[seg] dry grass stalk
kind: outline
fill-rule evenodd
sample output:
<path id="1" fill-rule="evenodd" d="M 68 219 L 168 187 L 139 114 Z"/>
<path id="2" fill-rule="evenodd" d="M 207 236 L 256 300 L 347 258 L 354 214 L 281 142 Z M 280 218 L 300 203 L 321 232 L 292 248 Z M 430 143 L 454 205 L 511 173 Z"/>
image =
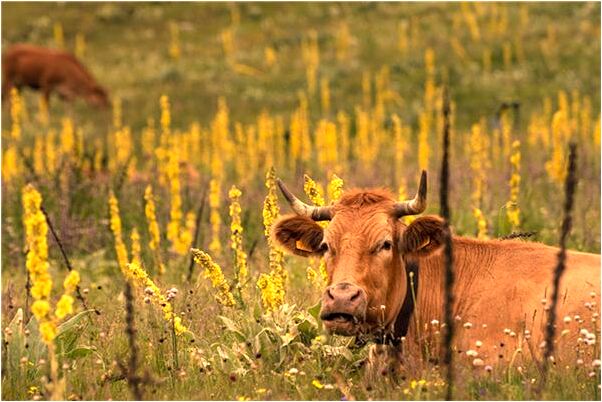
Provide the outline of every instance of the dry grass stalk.
<path id="1" fill-rule="evenodd" d="M 66 266 L 69 272 L 73 271 L 73 267 L 66 253 L 63 245 L 55 230 L 53 225 L 47 212 L 42 205 L 40 208 L 45 217 L 48 226 L 52 234 L 52 235 L 58 246 Z M 79 284 L 76 287 L 76 295 L 77 299 L 81 302 L 85 310 L 89 310 L 86 303 L 81 293 Z"/>
<path id="2" fill-rule="evenodd" d="M 444 315 L 446 325 L 446 329 L 444 339 L 444 363 L 447 367 L 446 378 L 447 383 L 446 396 L 446 400 L 452 400 L 453 380 L 453 363 L 452 342 L 454 334 L 454 323 L 452 310 L 454 301 L 453 288 L 454 279 L 453 264 L 452 235 L 449 227 L 450 215 L 451 215 L 448 203 L 449 161 L 450 108 L 447 88 L 444 88 L 443 97 L 443 151 L 440 184 L 440 196 L 441 214 L 445 221 L 444 255 L 445 257 L 445 294 Z"/>
<path id="3" fill-rule="evenodd" d="M 136 330 L 134 324 L 134 302 L 130 283 L 126 281 L 125 286 L 126 314 L 126 335 L 127 333 L 130 352 L 130 357 L 128 367 L 125 371 L 126 373 L 125 377 L 131 390 L 135 400 L 142 400 L 142 391 L 141 387 L 142 379 L 136 374 L 138 363 L 138 350 L 135 338 Z"/>
<path id="4" fill-rule="evenodd" d="M 565 183 L 565 193 L 564 216 L 561 228 L 560 245 L 560 250 L 558 254 L 558 263 L 554 271 L 553 278 L 553 285 L 550 308 L 546 325 L 545 338 L 545 347 L 543 359 L 543 379 L 538 392 L 539 394 L 545 385 L 548 375 L 550 358 L 554 350 L 554 342 L 556 315 L 556 311 L 559 293 L 559 283 L 566 267 L 566 243 L 572 224 L 572 218 L 571 213 L 573 205 L 575 189 L 577 184 L 576 167 L 576 143 L 570 143 L 569 148 L 570 148 L 569 155 L 568 172 Z"/>

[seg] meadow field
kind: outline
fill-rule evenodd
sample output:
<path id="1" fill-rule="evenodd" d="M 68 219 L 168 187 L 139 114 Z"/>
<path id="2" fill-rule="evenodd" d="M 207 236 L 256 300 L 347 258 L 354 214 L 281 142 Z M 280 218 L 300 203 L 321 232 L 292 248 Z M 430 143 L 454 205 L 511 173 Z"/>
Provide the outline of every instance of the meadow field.
<path id="1" fill-rule="evenodd" d="M 109 92 L 113 107 L 98 110 L 81 101 L 66 105 L 55 96 L 47 106 L 34 90 L 12 91 L 2 110 L 2 400 L 210 399 L 215 400 L 298 399 L 343 400 L 368 399 L 425 400 L 445 398 L 444 368 L 426 358 L 406 367 L 400 378 L 366 372 L 370 345 L 357 347 L 352 338 L 326 335 L 316 313 L 325 282 L 322 261 L 285 255 L 269 238 L 269 227 L 279 215 L 292 212 L 274 185 L 276 176 L 315 205 L 333 203 L 346 188 L 387 186 L 403 199 L 414 196 L 422 168 L 429 172 L 428 214 L 439 214 L 443 89 L 447 88 L 451 102 L 450 221 L 455 234 L 486 239 L 531 232 L 526 241 L 559 244 L 569 141 L 578 144 L 577 184 L 569 249 L 600 254 L 600 3 L 38 3 L 2 3 L 2 51 L 19 42 L 72 50 Z M 582 334 L 576 342 L 561 342 L 543 390 L 541 368 L 528 336 L 509 324 L 505 348 L 496 359 L 475 364 L 474 356 L 459 353 L 455 359 L 454 397 L 467 400 L 518 399 L 600 400 L 600 306 L 590 305 L 584 316 L 559 322 L 564 332 Z"/>

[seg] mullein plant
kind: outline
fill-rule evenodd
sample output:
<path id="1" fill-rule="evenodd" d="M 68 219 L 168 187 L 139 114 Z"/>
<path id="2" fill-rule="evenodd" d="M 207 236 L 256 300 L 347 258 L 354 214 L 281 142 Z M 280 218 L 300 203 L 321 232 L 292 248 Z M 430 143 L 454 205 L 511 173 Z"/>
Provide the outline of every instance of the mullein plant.
<path id="1" fill-rule="evenodd" d="M 430 146 L 428 141 L 429 137 L 430 127 L 430 115 L 426 112 L 422 112 L 419 117 L 419 123 L 418 146 L 418 162 L 420 170 L 428 170 L 429 160 L 431 151 Z"/>
<path id="2" fill-rule="evenodd" d="M 194 262 L 201 266 L 204 270 L 203 274 L 205 278 L 210 280 L 213 288 L 216 290 L 215 297 L 216 301 L 226 307 L 232 307 L 236 305 L 235 299 L 232 293 L 231 287 L 226 279 L 220 266 L 214 262 L 210 255 L 199 249 L 192 248 L 191 251 Z"/>
<path id="3" fill-rule="evenodd" d="M 325 119 L 321 119 L 318 123 L 315 134 L 316 142 L 316 149 L 318 164 L 323 167 L 326 171 L 331 172 L 335 170 L 338 166 L 337 128 L 335 123 Z"/>
<path id="4" fill-rule="evenodd" d="M 175 61 L 179 60 L 181 53 L 180 39 L 179 30 L 178 24 L 172 21 L 169 25 L 170 36 L 169 55 Z"/>
<path id="5" fill-rule="evenodd" d="M 178 154 L 174 147 L 170 147 L 168 154 L 168 161 L 166 173 L 169 181 L 170 197 L 170 219 L 167 229 L 167 238 L 171 243 L 171 249 L 179 255 L 186 255 L 192 241 L 195 217 L 193 212 L 188 212 L 185 218 L 183 215 L 182 206 L 179 161 Z"/>
<path id="6" fill-rule="evenodd" d="M 133 262 L 127 264 L 124 273 L 125 279 L 129 281 L 144 291 L 146 301 L 160 307 L 164 315 L 164 320 L 172 326 L 177 336 L 189 331 L 188 328 L 182 324 L 182 319 L 175 313 L 172 305 L 169 300 L 170 298 L 163 294 L 162 292 L 143 268 L 138 264 Z M 173 288 L 172 290 L 168 293 L 173 293 Z"/>
<path id="7" fill-rule="evenodd" d="M 42 126 L 47 127 L 49 123 L 49 115 L 48 104 L 44 96 L 40 96 L 38 99 L 38 118 L 37 116 L 38 121 Z"/>
<path id="8" fill-rule="evenodd" d="M 62 381 L 58 377 L 58 365 L 56 353 L 56 346 L 54 342 L 58 331 L 58 326 L 68 315 L 73 314 L 74 299 L 72 295 L 75 291 L 80 281 L 79 273 L 74 270 L 70 271 L 63 282 L 63 293 L 53 309 L 51 303 L 52 279 L 49 270 L 47 235 L 48 229 L 46 218 L 41 208 L 42 200 L 41 194 L 29 183 L 22 190 L 23 221 L 25 232 L 25 238 L 27 250 L 26 265 L 31 284 L 30 293 L 33 300 L 31 311 L 38 322 L 41 339 L 47 346 L 50 364 L 50 373 L 49 377 L 53 399 L 61 399 Z"/>
<path id="9" fill-rule="evenodd" d="M 291 117 L 290 128 L 290 169 L 295 172 L 297 165 L 300 161 L 303 167 L 309 160 L 311 156 L 311 145 L 309 115 L 308 101 L 305 93 L 300 92 L 299 97 L 299 105 Z"/>
<path id="10" fill-rule="evenodd" d="M 566 139 L 570 137 L 570 133 L 568 125 L 568 117 L 565 109 L 562 108 L 553 115 L 552 122 L 552 137 L 551 141 L 552 147 L 552 154 L 550 160 L 545 163 L 546 170 L 551 180 L 560 185 L 564 182 L 566 175 L 566 164 L 567 164 L 565 147 Z"/>
<path id="11" fill-rule="evenodd" d="M 243 229 L 241 217 L 242 210 L 240 204 L 240 198 L 242 193 L 236 186 L 232 186 L 229 192 L 230 203 L 229 214 L 231 218 L 230 231 L 230 247 L 232 251 L 234 266 L 234 271 L 235 287 L 237 291 L 240 303 L 242 300 L 241 293 L 246 281 L 248 275 L 247 256 L 243 248 Z"/>
<path id="12" fill-rule="evenodd" d="M 302 57 L 306 67 L 306 77 L 308 94 L 312 95 L 316 92 L 317 82 L 317 72 L 319 67 L 320 59 L 317 31 L 311 29 L 303 40 L 301 45 L 302 47 Z"/>
<path id="13" fill-rule="evenodd" d="M 109 206 L 110 228 L 113 234 L 118 265 L 121 271 L 125 273 L 129 260 L 127 248 L 123 240 L 122 228 L 122 224 L 120 216 L 119 205 L 118 201 L 113 192 L 114 191 L 110 191 L 109 198 Z"/>
<path id="14" fill-rule="evenodd" d="M 510 195 L 509 200 L 507 203 L 506 211 L 508 220 L 512 227 L 513 232 L 520 227 L 520 210 L 518 201 L 520 190 L 520 184 L 521 180 L 520 171 L 521 162 L 520 141 L 517 140 L 512 143 L 512 152 L 510 158 L 510 162 L 512 170 L 509 183 L 510 187 Z"/>
<path id="15" fill-rule="evenodd" d="M 271 237 L 271 228 L 273 224 L 279 216 L 279 211 L 276 186 L 276 178 L 274 169 L 270 168 L 266 174 L 265 184 L 268 191 L 263 207 L 263 215 L 264 231 L 269 249 L 269 264 L 270 272 L 261 274 L 258 279 L 257 284 L 261 292 L 262 304 L 265 310 L 269 312 L 277 309 L 284 303 L 285 289 L 287 278 L 287 274 L 283 266 L 283 253 L 274 243 Z"/>
<path id="16" fill-rule="evenodd" d="M 131 241 L 131 248 L 132 260 L 131 262 L 142 266 L 141 248 L 140 237 L 138 230 L 134 228 L 131 233 L 130 237 Z"/>
<path id="17" fill-rule="evenodd" d="M 220 256 L 222 251 L 220 236 L 221 222 L 221 217 L 219 211 L 221 200 L 220 201 L 221 185 L 217 179 L 213 179 L 210 181 L 209 192 L 210 222 L 211 228 L 211 240 L 209 246 L 209 251 L 215 256 Z"/>
<path id="18" fill-rule="evenodd" d="M 306 271 L 308 280 L 316 287 L 320 289 L 324 287 L 327 280 L 327 276 L 325 262 L 323 258 L 310 257 L 309 261 L 309 265 Z M 304 190 L 306 194 L 315 205 L 320 206 L 324 206 L 325 202 L 323 194 L 323 190 L 320 185 L 307 175 L 304 175 Z M 336 202 L 342 195 L 344 183 L 342 179 L 335 174 L 333 174 L 327 186 L 327 193 L 330 203 Z M 321 226 L 326 227 L 328 223 L 326 222 L 318 222 Z"/>
<path id="19" fill-rule="evenodd" d="M 80 32 L 79 32 L 75 34 L 74 54 L 79 58 L 83 58 L 85 57 L 86 49 L 86 43 L 84 34 Z"/>
<path id="20" fill-rule="evenodd" d="M 477 123 L 472 126 L 469 145 L 470 159 L 470 166 L 473 178 L 472 183 L 473 190 L 471 194 L 471 198 L 473 211 L 473 215 L 477 222 L 477 238 L 483 239 L 487 239 L 487 222 L 484 214 L 482 211 L 482 199 L 484 192 L 486 174 L 487 152 L 487 147 L 485 143 L 485 137 L 482 132 L 482 126 Z"/>
<path id="21" fill-rule="evenodd" d="M 21 137 L 21 126 L 24 106 L 23 105 L 23 100 L 17 88 L 13 87 L 10 93 L 10 106 L 11 124 L 11 128 L 10 135 L 13 140 L 19 140 Z"/>
<path id="22" fill-rule="evenodd" d="M 64 38 L 64 32 L 62 24 L 59 22 L 55 22 L 53 26 L 53 35 L 55 46 L 60 49 L 62 49 L 65 47 Z"/>
<path id="23" fill-rule="evenodd" d="M 149 301 L 161 308 L 164 314 L 164 318 L 171 324 L 176 334 L 179 335 L 189 330 L 182 324 L 181 318 L 176 315 L 171 304 L 147 273 L 142 267 L 139 254 L 139 239 L 133 245 L 133 251 L 134 257 L 131 263 L 128 260 L 128 256 L 126 247 L 122 239 L 122 233 L 121 222 L 117 200 L 111 191 L 109 200 L 110 210 L 110 224 L 115 240 L 115 245 L 118 258 L 118 262 L 125 279 L 130 281 L 134 284 L 143 289 Z"/>
<path id="24" fill-rule="evenodd" d="M 159 184 L 165 185 L 167 181 L 167 173 L 169 158 L 168 153 L 171 135 L 171 118 L 169 98 L 165 95 L 162 95 L 159 100 L 160 108 L 160 126 L 161 128 L 159 138 L 159 143 L 154 151 L 157 162 L 159 177 Z"/>
<path id="25" fill-rule="evenodd" d="M 145 201 L 145 214 L 147 221 L 149 236 L 149 247 L 152 251 L 155 265 L 157 268 L 156 272 L 160 275 L 165 274 L 165 266 L 162 259 L 160 242 L 161 244 L 160 230 L 158 222 L 157 223 L 155 201 L 151 185 L 148 185 L 145 191 L 144 197 Z"/>

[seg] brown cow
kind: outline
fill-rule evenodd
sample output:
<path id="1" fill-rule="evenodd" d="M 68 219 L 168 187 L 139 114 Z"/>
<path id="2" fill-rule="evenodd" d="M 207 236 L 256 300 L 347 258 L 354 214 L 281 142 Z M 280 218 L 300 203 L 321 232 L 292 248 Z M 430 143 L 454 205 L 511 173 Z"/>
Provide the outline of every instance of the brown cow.
<path id="1" fill-rule="evenodd" d="M 71 53 L 25 44 L 14 44 L 2 55 L 2 74 L 3 78 L 2 97 L 3 103 L 13 87 L 21 88 L 26 87 L 41 91 L 47 103 L 52 92 L 56 91 L 63 100 L 72 101 L 79 96 L 84 99 L 90 104 L 97 107 L 108 107 L 110 104 L 106 90 L 99 85 L 83 65 Z"/>
<path id="2" fill-rule="evenodd" d="M 442 246 L 444 226 L 441 218 L 433 216 L 419 217 L 408 225 L 401 223 L 400 216 L 420 214 L 426 208 L 426 172 L 423 171 L 418 193 L 412 201 L 397 202 L 387 190 L 358 190 L 346 192 L 336 204 L 326 207 L 313 207 L 301 202 L 278 180 L 279 187 L 297 215 L 284 216 L 273 227 L 273 238 L 287 250 L 299 256 L 323 256 L 326 262 L 328 285 L 322 297 L 321 318 L 327 330 L 332 333 L 346 335 L 375 334 L 382 342 L 396 345 L 405 341 L 404 358 L 419 355 L 416 348 L 428 346 L 431 356 L 438 355 L 441 325 L 444 308 L 444 268 Z M 506 349 L 521 347 L 526 340 L 532 343 L 536 352 L 543 339 L 544 314 L 551 291 L 552 273 L 557 262 L 558 249 L 541 244 L 516 240 L 492 240 L 486 241 L 454 236 L 453 243 L 455 282 L 455 302 L 453 309 L 457 330 L 454 346 L 458 351 L 471 350 L 469 359 L 478 356 L 484 364 L 493 364 Z M 568 251 L 567 268 L 562 278 L 558 308 L 558 334 L 565 324 L 563 317 L 572 317 L 570 334 L 562 339 L 577 338 L 579 329 L 593 326 L 590 321 L 599 315 L 600 289 L 600 255 Z M 314 221 L 331 221 L 325 229 Z M 393 354 L 400 358 L 398 347 Z"/>

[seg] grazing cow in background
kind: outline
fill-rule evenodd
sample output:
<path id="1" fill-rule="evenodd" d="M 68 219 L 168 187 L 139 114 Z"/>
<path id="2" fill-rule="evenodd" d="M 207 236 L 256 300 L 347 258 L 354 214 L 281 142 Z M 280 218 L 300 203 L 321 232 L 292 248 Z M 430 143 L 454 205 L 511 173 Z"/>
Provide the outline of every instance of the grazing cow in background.
<path id="1" fill-rule="evenodd" d="M 397 202 L 387 190 L 356 190 L 345 192 L 338 202 L 331 206 L 317 207 L 305 204 L 292 194 L 282 182 L 278 181 L 280 189 L 296 214 L 282 217 L 273 227 L 273 238 L 288 251 L 301 256 L 320 256 L 325 259 L 328 276 L 328 285 L 323 294 L 320 316 L 327 330 L 335 334 L 360 336 L 369 334 L 376 337 L 378 342 L 395 346 L 386 348 L 398 363 L 403 356 L 404 364 L 408 364 L 425 349 L 436 359 L 442 357 L 440 345 L 444 306 L 444 258 L 442 250 L 444 227 L 443 220 L 435 216 L 423 216 L 406 225 L 399 220 L 403 216 L 420 214 L 426 207 L 426 172 L 422 172 L 418 193 L 411 201 Z M 481 240 L 453 236 L 453 247 L 455 280 L 453 312 L 457 328 L 453 346 L 457 352 L 467 352 L 471 360 L 479 355 L 477 364 L 491 364 L 528 342 L 532 342 L 536 352 L 543 338 L 549 300 L 541 300 L 551 293 L 552 278 L 559 249 L 541 244 L 516 240 Z M 588 326 L 599 312 L 600 292 L 600 255 L 568 251 L 567 267 L 560 284 L 558 309 L 557 340 L 565 322 L 562 317 L 572 316 L 572 332 L 562 340 L 579 337 L 579 329 Z M 315 221 L 331 221 L 325 229 Z"/>
<path id="2" fill-rule="evenodd" d="M 71 53 L 25 44 L 15 44 L 5 51 L 2 57 L 2 101 L 4 102 L 13 87 L 19 88 L 26 87 L 41 91 L 47 103 L 52 92 L 56 92 L 63 99 L 70 102 L 79 97 L 83 98 L 90 104 L 97 107 L 108 107 L 110 104 L 106 90 L 99 85 L 83 65 Z"/>

